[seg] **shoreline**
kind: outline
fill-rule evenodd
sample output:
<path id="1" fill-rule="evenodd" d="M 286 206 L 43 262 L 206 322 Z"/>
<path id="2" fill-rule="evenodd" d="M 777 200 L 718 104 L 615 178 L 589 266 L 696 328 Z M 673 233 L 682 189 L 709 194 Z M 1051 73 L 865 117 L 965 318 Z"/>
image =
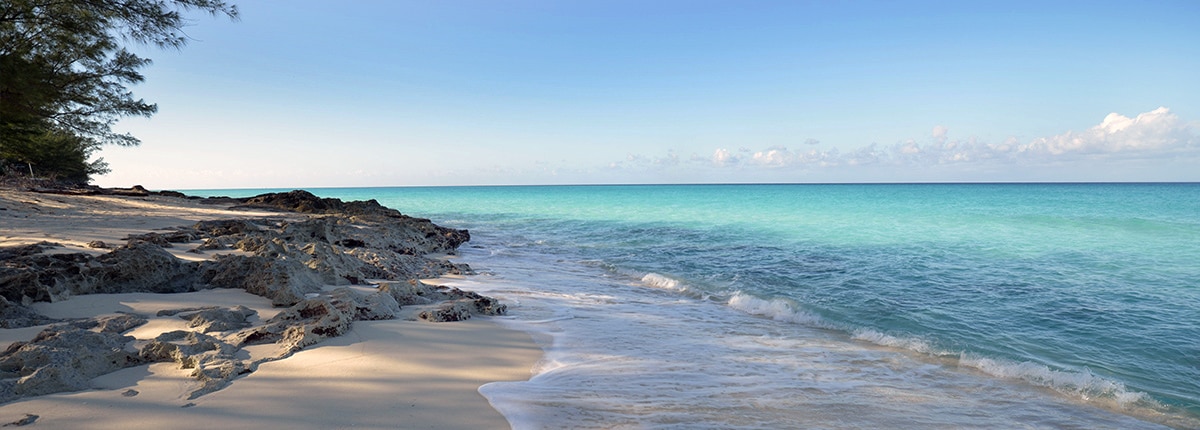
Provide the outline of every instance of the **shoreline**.
<path id="1" fill-rule="evenodd" d="M 543 353 L 530 334 L 510 329 L 486 318 L 440 323 L 425 321 L 426 314 L 443 314 L 464 319 L 479 312 L 486 297 L 416 281 L 433 277 L 409 275 L 418 296 L 433 290 L 444 301 L 400 305 L 388 318 L 357 319 L 336 335 L 315 337 L 316 344 L 297 343 L 295 349 L 279 355 L 282 343 L 241 344 L 234 361 L 250 363 L 249 371 L 231 378 L 228 384 L 198 395 L 195 371 L 174 362 L 146 362 L 88 379 L 90 389 L 25 397 L 0 404 L 0 424 L 21 423 L 68 428 L 210 428 L 214 425 L 238 428 L 252 426 L 311 428 L 507 428 L 508 422 L 477 390 L 488 382 L 527 380 Z M 0 187 L 0 249 L 46 242 L 62 244 L 41 250 L 46 254 L 82 254 L 101 259 L 131 237 L 215 219 L 285 220 L 298 224 L 322 215 L 243 207 L 235 209 L 169 195 L 83 195 L 35 193 Z M 148 321 L 122 333 L 136 338 L 125 349 L 143 348 L 165 332 L 187 329 L 185 319 L 157 314 L 166 309 L 245 306 L 250 325 L 273 321 L 290 309 L 269 298 L 249 293 L 250 289 L 206 288 L 196 291 L 168 294 L 146 292 L 75 295 L 63 301 L 21 303 L 42 315 L 61 321 L 89 317 L 140 315 Z M 304 295 L 305 303 L 323 298 L 337 307 L 349 297 L 360 306 L 387 289 L 402 301 L 406 298 L 396 293 L 405 284 L 348 276 L 342 266 L 332 266 L 345 279 Z M 201 265 L 257 252 L 228 248 L 196 252 L 201 240 L 194 238 L 190 243 L 163 249 L 178 260 Z M 53 323 L 19 328 L 0 328 L 0 346 L 13 351 Z M 450 270 L 457 265 L 447 262 L 438 266 L 421 260 L 421 270 Z M 234 337 L 230 331 L 211 333 L 226 341 Z M 7 372 L 4 381 L 27 377 Z M 338 248 L 337 258 L 355 250 Z M 428 221 L 404 217 L 400 222 Z"/>

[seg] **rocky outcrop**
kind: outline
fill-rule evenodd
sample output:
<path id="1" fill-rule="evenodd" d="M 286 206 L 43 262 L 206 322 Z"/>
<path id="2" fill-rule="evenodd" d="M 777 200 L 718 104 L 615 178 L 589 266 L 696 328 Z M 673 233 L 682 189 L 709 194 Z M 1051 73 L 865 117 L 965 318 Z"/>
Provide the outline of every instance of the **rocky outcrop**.
<path id="1" fill-rule="evenodd" d="M 21 397 L 87 389 L 92 378 L 143 362 L 136 353 L 126 349 L 127 345 L 135 339 L 120 334 L 147 321 L 142 318 L 129 315 L 119 315 L 80 321 L 52 326 L 44 330 L 30 341 L 13 343 L 0 356 L 0 402 L 6 402 Z"/>
<path id="2" fill-rule="evenodd" d="M 200 382 L 202 386 L 188 395 L 190 399 L 224 388 L 236 377 L 253 371 L 245 362 L 237 357 L 237 348 L 215 337 L 200 332 L 179 330 L 161 334 L 141 349 L 138 357 L 145 362 L 174 362 L 184 369 L 192 369 L 191 376 Z"/>
<path id="3" fill-rule="evenodd" d="M 0 251 L 6 257 L 0 265 L 0 296 L 14 303 L 61 300 L 79 294 L 126 292 L 176 293 L 215 288 L 237 288 L 271 299 L 276 306 L 291 306 L 326 285 L 359 284 L 371 279 L 394 281 L 469 273 L 469 267 L 429 256 L 449 252 L 470 235 L 464 230 L 445 229 L 415 218 L 388 215 L 392 210 L 380 207 L 376 212 L 358 209 L 362 216 L 328 215 L 297 221 L 270 220 L 263 226 L 252 220 L 207 221 L 165 232 L 130 236 L 127 244 L 97 258 L 85 253 L 45 255 L 39 252 L 52 244 L 22 246 Z M 194 245 L 191 251 L 201 254 L 215 250 L 240 250 L 250 255 L 219 255 L 209 261 L 189 262 L 177 259 L 163 248 Z"/>
<path id="4" fill-rule="evenodd" d="M 197 270 L 196 265 L 179 260 L 159 246 L 146 242 L 139 241 L 123 246 L 96 258 L 84 253 L 65 254 L 43 254 L 21 255 L 0 262 L 0 296 L 17 303 L 44 301 L 58 301 L 77 294 L 140 292 L 171 293 L 192 291 L 197 287 L 193 281 Z"/>
<path id="5" fill-rule="evenodd" d="M 23 396 L 86 389 L 91 378 L 128 366 L 169 361 L 189 370 L 200 384 L 192 398 L 223 388 L 236 378 L 254 371 L 261 363 L 284 358 L 306 347 L 347 332 L 354 321 L 395 319 L 407 315 L 434 322 L 465 320 L 474 315 L 500 315 L 507 309 L 494 299 L 458 289 L 427 284 L 417 280 L 449 273 L 466 274 L 471 268 L 436 257 L 452 253 L 471 237 L 467 231 L 434 226 L 429 220 L 409 217 L 372 201 L 354 202 L 318 198 L 307 192 L 295 191 L 243 199 L 226 199 L 243 206 L 310 214 L 306 216 L 208 221 L 170 230 L 126 237 L 125 245 L 99 244 L 92 249 L 112 249 L 99 257 L 84 253 L 43 253 L 57 244 L 45 243 L 0 249 L 0 327 L 13 328 L 56 323 L 28 342 L 16 342 L 0 355 L 0 403 Z M 122 334 L 146 322 L 146 316 L 118 315 L 63 323 L 35 313 L 25 305 L 40 301 L 56 301 L 82 294 L 143 292 L 178 293 L 212 288 L 236 288 L 270 299 L 273 305 L 286 308 L 265 322 L 257 319 L 254 310 L 239 306 L 160 310 L 156 316 L 186 319 L 188 329 L 165 333 L 135 349 L 133 338 Z M 217 251 L 229 251 L 201 261 L 183 261 L 165 249 L 180 248 L 201 255 Z M 250 358 L 242 347 L 274 343 L 276 353 Z M 420 313 L 402 313 L 404 306 L 426 306 Z"/>
<path id="6" fill-rule="evenodd" d="M 468 293 L 473 297 L 454 300 L 441 304 L 435 309 L 423 311 L 418 314 L 419 319 L 434 322 L 460 321 L 468 319 L 473 315 L 503 315 L 506 311 L 506 305 L 500 304 L 496 299 L 472 293 Z"/>
<path id="7" fill-rule="evenodd" d="M 3 297 L 0 297 L 0 328 L 7 329 L 22 328 L 53 323 L 58 321 L 58 320 L 44 316 L 24 306 L 12 303 Z"/>
<path id="8" fill-rule="evenodd" d="M 193 309 L 159 311 L 157 315 L 177 315 L 181 318 L 188 321 L 188 327 L 202 333 L 219 332 L 243 329 L 250 325 L 248 318 L 258 313 L 244 306 L 239 305 L 228 309 L 216 307 Z"/>
<path id="9" fill-rule="evenodd" d="M 356 320 L 387 320 L 397 318 L 400 313 L 401 307 L 393 295 L 385 291 L 378 290 L 369 294 L 363 294 L 348 288 L 344 287 L 330 292 L 330 302 L 340 311 Z"/>
<path id="10" fill-rule="evenodd" d="M 471 239 L 468 230 L 451 229 L 435 225 L 427 219 L 409 217 L 394 209 L 382 206 L 376 200 L 344 202 L 338 199 L 320 198 L 306 191 L 296 190 L 292 192 L 264 194 L 244 200 L 241 206 L 249 208 L 270 209 L 312 214 L 335 214 L 376 223 L 389 222 L 406 226 L 413 231 L 406 241 L 415 245 L 426 253 L 448 253 L 453 254 L 460 245 Z"/>
<path id="11" fill-rule="evenodd" d="M 324 284 L 316 273 L 294 260 L 256 256 L 238 256 L 218 256 L 215 260 L 198 263 L 200 265 L 198 283 L 213 288 L 226 288 L 243 289 L 250 293 L 270 299 L 275 306 L 289 306 L 303 300 L 305 295 L 320 292 Z"/>
<path id="12" fill-rule="evenodd" d="M 271 343 L 278 345 L 282 351 L 291 352 L 297 351 L 306 346 L 314 344 L 326 338 L 339 336 L 350 329 L 353 317 L 337 307 L 327 298 L 312 298 L 300 303 L 278 314 L 263 325 L 244 330 L 231 337 L 233 343 L 239 347 L 249 345 Z"/>

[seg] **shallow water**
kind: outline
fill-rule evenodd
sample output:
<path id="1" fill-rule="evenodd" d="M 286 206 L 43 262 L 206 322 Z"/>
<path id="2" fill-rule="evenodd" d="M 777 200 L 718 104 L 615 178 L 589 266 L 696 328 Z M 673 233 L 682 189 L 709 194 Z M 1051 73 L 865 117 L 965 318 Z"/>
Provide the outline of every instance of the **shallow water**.
<path id="1" fill-rule="evenodd" d="M 375 200 L 409 214 L 473 232 L 461 258 L 482 274 L 463 283 L 507 300 L 513 311 L 506 323 L 540 334 L 548 355 L 529 382 L 489 384 L 480 390 L 519 428 L 595 427 L 792 428 L 928 427 L 1112 428 L 1200 427 L 1200 284 L 1200 184 L 949 184 L 945 185 L 698 185 L 316 189 L 319 196 Z M 250 195 L 262 190 L 209 192 Z"/>

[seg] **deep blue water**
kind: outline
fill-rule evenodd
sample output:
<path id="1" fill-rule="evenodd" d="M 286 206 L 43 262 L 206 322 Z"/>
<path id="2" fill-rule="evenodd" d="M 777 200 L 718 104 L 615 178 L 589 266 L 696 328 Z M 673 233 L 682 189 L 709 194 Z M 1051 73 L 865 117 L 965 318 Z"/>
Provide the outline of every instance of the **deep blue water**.
<path id="1" fill-rule="evenodd" d="M 461 258 L 482 273 L 464 282 L 512 302 L 513 326 L 541 334 L 548 357 L 529 382 L 488 385 L 483 391 L 518 427 L 551 428 L 560 425 L 603 427 L 935 427 L 992 426 L 1122 428 L 1163 424 L 1178 428 L 1198 428 L 1200 412 L 1200 184 L 897 184 L 893 185 L 675 185 L 309 189 L 317 195 L 355 200 L 369 199 L 443 225 L 471 229 L 474 238 Z M 193 194 L 251 196 L 267 190 L 209 190 Z"/>

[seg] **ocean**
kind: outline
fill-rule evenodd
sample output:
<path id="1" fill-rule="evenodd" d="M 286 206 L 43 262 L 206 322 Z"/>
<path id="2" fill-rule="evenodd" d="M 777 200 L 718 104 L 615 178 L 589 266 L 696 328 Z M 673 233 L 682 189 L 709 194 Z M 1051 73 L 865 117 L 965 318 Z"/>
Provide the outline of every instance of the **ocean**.
<path id="1" fill-rule="evenodd" d="M 458 257 L 479 273 L 453 285 L 501 298 L 511 311 L 500 323 L 532 333 L 546 352 L 529 381 L 491 383 L 479 391 L 519 429 L 564 428 L 1081 428 L 1200 428 L 1200 184 L 850 184 L 842 185 L 672 185 L 428 187 L 308 189 L 316 195 L 351 200 L 370 200 L 449 227 L 470 229 L 472 237 Z M 273 190 L 202 190 L 190 194 L 248 196 Z"/>

